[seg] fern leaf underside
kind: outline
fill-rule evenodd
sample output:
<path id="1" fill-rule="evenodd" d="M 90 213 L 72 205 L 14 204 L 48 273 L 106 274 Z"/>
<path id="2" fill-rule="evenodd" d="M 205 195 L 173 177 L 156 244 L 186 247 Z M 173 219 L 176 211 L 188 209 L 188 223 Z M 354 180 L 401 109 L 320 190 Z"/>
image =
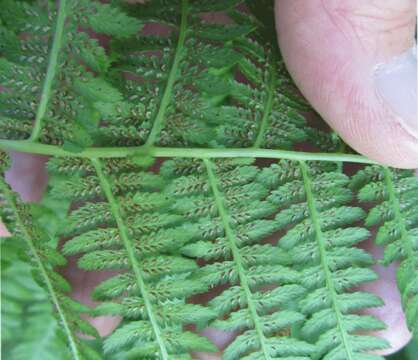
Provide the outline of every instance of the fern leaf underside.
<path id="1" fill-rule="evenodd" d="M 313 127 L 304 118 L 311 110 L 288 76 L 273 36 L 273 25 L 252 1 L 240 1 L 156 0 L 133 6 L 116 0 L 108 4 L 88 0 L 51 2 L 3 0 L 0 12 L 0 85 L 0 137 L 25 145 L 47 145 L 54 156 L 48 161 L 49 172 L 62 175 L 51 191 L 53 197 L 73 202 L 60 234 L 68 239 L 59 252 L 28 203 L 24 205 L 4 180 L 8 157 L 0 151 L 0 187 L 1 217 L 13 236 L 2 240 L 2 249 L 12 256 L 4 262 L 4 277 L 14 280 L 1 292 L 8 301 L 1 311 L 21 327 L 19 314 L 26 310 L 34 314 L 20 342 L 10 350 L 16 360 L 31 352 L 46 360 L 52 352 L 61 351 L 63 359 L 192 359 L 193 351 L 215 352 L 219 349 L 197 332 L 208 325 L 238 334 L 223 352 L 223 359 L 372 360 L 383 359 L 371 351 L 387 348 L 387 342 L 368 333 L 382 329 L 386 325 L 363 311 L 383 304 L 377 296 L 357 289 L 359 285 L 376 280 L 372 256 L 356 245 L 372 236 L 368 229 L 377 226 L 376 244 L 386 246 L 382 264 L 400 261 L 397 278 L 409 329 L 418 337 L 418 179 L 410 173 L 375 165 L 360 170 L 352 178 L 343 173 L 343 163 L 308 161 L 316 156 L 291 150 L 303 142 L 323 151 L 340 151 L 343 147 L 338 137 Z M 97 286 L 92 295 L 100 304 L 91 310 L 69 298 L 70 284 L 55 270 L 66 263 L 64 257 L 78 254 L 78 267 L 90 271 L 113 270 L 115 274 Z M 95 329 L 78 315 L 86 311 L 92 316 L 111 315 L 123 318 L 116 330 L 103 340 L 104 355 L 99 354 L 78 335 L 97 336 Z M 268 163 L 237 155 L 242 148 L 250 153 L 265 149 L 279 149 L 278 155 L 294 159 Z M 19 279 L 32 273 L 35 280 L 30 286 L 41 300 L 49 299 L 51 306 L 36 307 Z M 222 12 L 231 20 L 227 25 L 210 22 L 209 12 Z M 44 350 L 29 329 L 57 334 L 45 340 Z M 195 304 L 191 299 L 210 290 L 215 294 L 206 304 Z M 154 163 L 155 149 L 169 149 L 162 155 L 174 158 Z M 111 38 L 106 46 L 86 33 L 90 31 Z M 154 35 L 146 34 L 156 23 L 161 27 Z M 226 160 L 215 155 L 230 149 Z M 20 301 L 13 291 L 26 293 Z M 220 151 L 207 156 L 211 149 Z"/>

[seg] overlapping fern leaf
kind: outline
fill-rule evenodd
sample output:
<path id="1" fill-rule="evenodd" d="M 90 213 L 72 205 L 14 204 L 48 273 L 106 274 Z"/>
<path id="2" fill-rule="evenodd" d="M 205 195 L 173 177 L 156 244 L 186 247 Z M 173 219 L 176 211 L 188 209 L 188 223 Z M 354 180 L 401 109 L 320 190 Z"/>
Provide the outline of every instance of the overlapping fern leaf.
<path id="1" fill-rule="evenodd" d="M 396 261 L 400 263 L 397 272 L 397 280 L 409 328 L 418 340 L 418 179 L 411 171 L 395 171 L 385 167 L 371 166 L 359 171 L 352 179 L 352 188 L 358 191 L 358 199 L 362 202 L 375 204 L 370 210 L 366 219 L 366 225 L 370 227 L 377 226 L 377 232 L 375 240 L 377 245 L 384 245 L 385 249 L 382 262 L 386 265 Z"/>
<path id="2" fill-rule="evenodd" d="M 17 359 L 27 356 L 27 350 L 36 349 L 40 351 L 45 351 L 45 356 L 50 356 L 46 347 L 41 349 L 37 343 L 38 340 L 33 332 L 41 330 L 41 326 L 45 326 L 44 330 L 53 331 L 57 337 L 52 341 L 56 344 L 64 341 L 73 359 L 98 359 L 96 352 L 84 344 L 76 334 L 83 334 L 91 336 L 97 336 L 96 329 L 80 317 L 80 313 L 86 312 L 87 308 L 73 300 L 69 297 L 70 285 L 62 276 L 53 269 L 57 266 L 63 266 L 66 262 L 65 258 L 51 246 L 51 241 L 45 231 L 36 224 L 36 220 L 32 217 L 30 205 L 22 203 L 4 180 L 4 172 L 6 168 L 6 155 L 2 152 L 0 167 L 2 175 L 0 182 L 0 200 L 2 204 L 1 211 L 2 220 L 7 226 L 12 236 L 2 239 L 3 249 L 15 249 L 11 252 L 20 255 L 9 259 L 12 263 L 8 265 L 4 275 L 6 280 L 2 290 L 2 294 L 7 305 L 9 299 L 9 310 L 14 311 L 11 307 L 20 312 L 19 301 L 22 309 L 25 305 L 25 296 L 20 297 L 19 292 L 29 296 L 39 294 L 40 298 L 34 298 L 26 311 L 33 311 L 33 314 L 28 313 L 28 319 L 22 318 L 23 314 L 17 314 L 17 318 L 21 321 L 28 321 L 27 334 L 13 351 Z M 38 302 L 48 298 L 55 311 L 57 320 L 61 326 L 57 327 L 51 320 L 43 324 L 37 324 L 44 317 L 48 319 L 47 304 Z M 22 284 L 18 283 L 20 270 L 27 275 L 31 273 L 44 292 L 40 291 L 30 279 Z M 35 294 L 27 294 L 27 286 L 35 288 Z M 19 264 L 23 258 L 25 266 L 21 268 Z M 63 357 L 67 356 L 65 348 L 63 348 Z M 7 278 L 10 270 L 14 276 Z M 13 321 L 5 314 L 5 320 Z M 6 250 L 5 255 L 13 255 Z M 44 338 L 44 344 L 48 343 L 48 339 Z M 5 335 L 15 336 L 13 332 Z M 16 336 L 23 335 L 18 332 Z M 42 335 L 48 336 L 48 332 Z M 14 274 L 15 269 L 18 273 Z M 22 332 L 26 330 L 22 328 Z"/>
<path id="3" fill-rule="evenodd" d="M 141 25 L 137 20 L 128 17 L 116 8 L 93 1 L 86 0 L 68 1 L 41 1 L 33 3 L 11 0 L 5 0 L 1 2 L 0 19 L 0 84 L 4 90 L 0 94 L 0 137 L 10 139 L 24 139 L 29 138 L 55 144 L 64 144 L 70 149 L 92 145 L 94 130 L 99 120 L 99 111 L 101 102 L 112 103 L 121 98 L 121 94 L 105 81 L 104 75 L 111 64 L 111 60 L 97 40 L 89 36 L 85 31 L 90 30 L 117 38 L 125 38 L 137 32 Z"/>
<path id="4" fill-rule="evenodd" d="M 119 270 L 118 274 L 100 284 L 95 290 L 93 296 L 105 302 L 95 309 L 95 315 L 109 314 L 122 316 L 127 321 L 104 341 L 104 350 L 109 353 L 125 351 L 128 358 L 164 359 L 190 359 L 189 351 L 216 351 L 215 347 L 205 338 L 185 330 L 183 326 L 189 324 L 204 325 L 215 316 L 212 310 L 184 302 L 186 297 L 206 290 L 206 284 L 190 279 L 190 274 L 198 267 L 194 261 L 180 256 L 178 248 L 192 239 L 193 230 L 182 227 L 182 217 L 169 211 L 172 199 L 163 193 L 164 179 L 157 174 L 139 169 L 141 165 L 128 160 L 83 160 L 62 158 L 51 161 L 49 166 L 56 171 L 71 172 L 78 171 L 81 175 L 72 178 L 54 189 L 56 196 L 69 197 L 79 202 L 79 206 L 70 213 L 66 233 L 73 236 L 64 246 L 64 254 L 84 253 L 78 261 L 80 268 L 97 271 L 111 269 Z"/>
<path id="5" fill-rule="evenodd" d="M 63 360 L 71 359 L 65 340 L 59 335 L 58 324 L 53 313 L 53 309 L 46 293 L 32 278 L 30 268 L 26 262 L 18 257 L 25 250 L 20 247 L 16 248 L 16 244 L 10 244 L 10 239 L 2 239 L 1 249 L 2 253 L 2 273 L 1 277 L 2 285 L 1 293 L 2 301 L 1 307 L 2 325 L 2 358 L 7 359 L 23 360 L 28 358 L 29 353 L 34 360 L 52 360 L 56 358 L 56 354 L 60 353 Z M 4 264 L 9 261 L 8 265 Z"/>
<path id="6" fill-rule="evenodd" d="M 2 237 L 0 241 L 1 251 L 1 311 L 2 349 L 1 354 L 2 358 L 22 360 L 27 358 L 28 353 L 32 355 L 33 359 L 40 359 L 53 360 L 56 353 L 61 353 L 64 360 L 71 358 L 64 340 L 59 337 L 56 331 L 58 323 L 53 315 L 53 310 L 46 292 L 33 279 L 23 243 L 16 238 Z M 5 206 L 0 208 L 2 221 L 6 222 L 10 217 L 6 216 Z M 5 161 L 3 167 L 8 167 Z"/>

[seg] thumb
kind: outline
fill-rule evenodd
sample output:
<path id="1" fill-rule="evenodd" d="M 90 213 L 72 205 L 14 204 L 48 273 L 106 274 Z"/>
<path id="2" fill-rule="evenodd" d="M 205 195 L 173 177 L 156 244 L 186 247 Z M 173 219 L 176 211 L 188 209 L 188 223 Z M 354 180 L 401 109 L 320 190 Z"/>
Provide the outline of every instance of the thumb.
<path id="1" fill-rule="evenodd" d="M 285 61 L 292 76 L 302 92 L 322 116 L 340 135 L 354 149 L 370 158 L 391 166 L 409 168 L 418 167 L 417 73 L 416 51 L 412 49 L 414 41 L 416 5 L 414 0 L 276 0 L 276 14 L 279 44 Z"/>

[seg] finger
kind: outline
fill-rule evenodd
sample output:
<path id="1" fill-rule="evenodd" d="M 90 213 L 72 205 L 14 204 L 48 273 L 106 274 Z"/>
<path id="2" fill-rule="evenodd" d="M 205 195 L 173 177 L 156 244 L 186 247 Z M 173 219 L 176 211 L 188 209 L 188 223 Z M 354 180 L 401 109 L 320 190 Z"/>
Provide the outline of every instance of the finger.
<path id="1" fill-rule="evenodd" d="M 383 306 L 369 309 L 365 312 L 382 320 L 387 325 L 386 329 L 373 333 L 379 337 L 384 338 L 391 344 L 391 348 L 378 353 L 382 355 L 386 355 L 397 351 L 405 346 L 410 340 L 412 336 L 407 327 L 404 313 L 402 309 L 401 300 L 396 280 L 396 266 L 393 264 L 387 267 L 380 265 L 375 265 L 374 269 L 379 276 L 379 280 L 360 286 L 364 290 L 379 296 L 384 302 Z M 370 253 L 377 259 L 382 258 L 383 253 L 383 249 L 374 245 L 373 240 L 370 240 L 361 246 Z"/>
<path id="2" fill-rule="evenodd" d="M 41 198 L 47 182 L 47 174 L 44 168 L 45 163 L 47 158 L 43 156 L 20 153 L 11 153 L 12 163 L 11 167 L 5 172 L 5 178 L 13 190 L 19 193 L 23 201 L 32 202 L 41 200 Z M 0 219 L 0 237 L 6 237 L 10 236 L 9 231 Z"/>
<path id="3" fill-rule="evenodd" d="M 9 237 L 10 235 L 9 231 L 8 230 L 4 224 L 3 224 L 1 220 L 0 221 L 0 237 Z"/>
<path id="4" fill-rule="evenodd" d="M 211 340 L 213 344 L 217 346 L 220 352 L 216 353 L 194 353 L 195 358 L 201 360 L 220 360 L 222 357 L 221 352 L 233 341 L 237 334 L 233 332 L 228 332 L 212 328 L 205 328 L 201 333 L 201 335 L 205 336 Z"/>
<path id="5" fill-rule="evenodd" d="M 202 360 L 220 360 L 222 359 L 222 355 L 219 353 L 203 353 L 197 352 L 192 354 L 193 355 L 193 359 Z"/>
<path id="6" fill-rule="evenodd" d="M 201 334 L 209 338 L 220 350 L 224 350 L 236 337 L 238 333 L 231 331 L 225 331 L 209 327 L 204 330 L 203 330 Z"/>
<path id="7" fill-rule="evenodd" d="M 413 168 L 418 167 L 418 132 L 416 83 L 416 58 L 410 50 L 414 43 L 416 5 L 414 0 L 354 0 L 350 1 L 334 0 L 276 0 L 276 15 L 279 44 L 285 61 L 292 76 L 302 92 L 322 116 L 341 136 L 348 144 L 361 153 L 380 162 L 397 167 Z"/>
<path id="8" fill-rule="evenodd" d="M 94 289 L 102 282 L 112 276 L 116 275 L 117 272 L 113 271 L 87 271 L 80 269 L 77 265 L 78 257 L 74 256 L 68 258 L 68 262 L 65 268 L 61 272 L 70 283 L 72 288 L 71 297 L 80 302 L 92 308 L 93 308 L 100 303 L 93 301 L 91 295 Z M 96 328 L 100 336 L 104 337 L 112 333 L 119 324 L 121 320 L 121 318 L 117 316 L 98 316 L 94 317 L 86 316 L 85 318 Z"/>
<path id="9" fill-rule="evenodd" d="M 23 201 L 28 202 L 35 202 L 40 200 L 47 184 L 48 175 L 45 166 L 48 157 L 44 156 L 15 152 L 11 154 L 12 163 L 10 168 L 5 175 L 6 181 L 9 183 L 13 190 L 19 193 Z"/>

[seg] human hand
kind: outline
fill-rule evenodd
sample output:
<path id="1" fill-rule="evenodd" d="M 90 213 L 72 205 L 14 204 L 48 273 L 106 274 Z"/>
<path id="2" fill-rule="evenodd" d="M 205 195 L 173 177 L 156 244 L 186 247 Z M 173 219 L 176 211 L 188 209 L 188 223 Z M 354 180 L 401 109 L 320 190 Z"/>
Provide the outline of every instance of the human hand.
<path id="1" fill-rule="evenodd" d="M 275 6 L 278 39 L 287 67 L 299 88 L 312 105 L 348 144 L 357 151 L 379 162 L 399 168 L 418 168 L 417 71 L 416 47 L 414 38 L 416 23 L 416 2 L 412 0 L 291 0 L 277 0 Z"/>

